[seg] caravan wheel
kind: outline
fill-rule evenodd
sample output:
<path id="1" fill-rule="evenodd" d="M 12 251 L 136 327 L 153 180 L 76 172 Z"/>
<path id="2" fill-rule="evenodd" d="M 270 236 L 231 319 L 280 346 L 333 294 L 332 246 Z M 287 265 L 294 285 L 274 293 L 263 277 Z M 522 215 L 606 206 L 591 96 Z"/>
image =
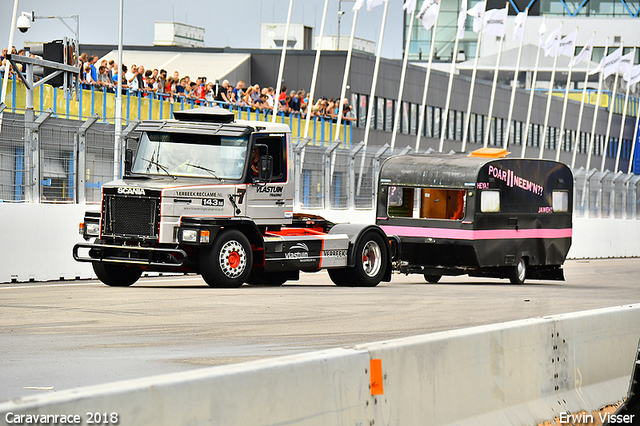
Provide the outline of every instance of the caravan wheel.
<path id="1" fill-rule="evenodd" d="M 525 258 L 520 257 L 516 265 L 511 270 L 509 274 L 509 278 L 511 283 L 516 284 L 523 284 L 526 278 L 527 266 Z"/>

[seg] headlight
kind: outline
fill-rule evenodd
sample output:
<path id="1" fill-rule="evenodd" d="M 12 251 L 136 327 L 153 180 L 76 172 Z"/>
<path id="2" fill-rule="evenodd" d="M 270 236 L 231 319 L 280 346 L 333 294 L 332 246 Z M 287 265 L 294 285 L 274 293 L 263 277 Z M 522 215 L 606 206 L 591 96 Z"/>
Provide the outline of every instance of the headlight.
<path id="1" fill-rule="evenodd" d="M 193 243 L 197 242 L 198 232 L 197 230 L 193 230 L 185 229 L 183 230 L 182 231 L 182 236 L 181 240 L 185 242 L 193 242 Z"/>
<path id="2" fill-rule="evenodd" d="M 86 235 L 91 236 L 98 236 L 99 234 L 100 228 L 99 223 L 85 223 Z"/>

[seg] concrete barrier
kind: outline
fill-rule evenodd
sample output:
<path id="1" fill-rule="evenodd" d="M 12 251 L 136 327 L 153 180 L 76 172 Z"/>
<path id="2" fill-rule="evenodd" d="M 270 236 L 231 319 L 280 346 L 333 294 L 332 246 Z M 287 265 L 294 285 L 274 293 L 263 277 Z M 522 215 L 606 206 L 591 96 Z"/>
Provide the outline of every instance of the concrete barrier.
<path id="1" fill-rule="evenodd" d="M 640 304 L 451 331 L 279 358 L 198 370 L 35 396 L 0 403 L 0 424 L 26 424 L 12 421 L 22 415 L 78 415 L 85 425 L 90 413 L 116 414 L 120 425 L 350 425 L 534 425 L 569 412 L 598 409 L 604 405 L 622 400 L 626 395 L 640 331 Z"/>
<path id="2" fill-rule="evenodd" d="M 11 243 L 0 245 L 0 255 L 4 262 L 0 270 L 0 283 L 85 278 L 95 278 L 90 264 L 75 262 L 71 255 L 73 245 L 83 240 L 78 233 L 78 223 L 83 220 L 85 209 L 99 210 L 99 206 L 35 204 L 18 204 L 0 203 L 0 232 L 4 240 Z M 568 256 L 575 259 L 591 258 L 640 257 L 640 239 L 627 237 L 640 234 L 640 220 L 584 218 L 576 218 L 574 222 L 573 243 Z M 371 210 L 309 210 L 308 213 L 322 216 L 334 222 L 375 223 L 375 213 Z"/>

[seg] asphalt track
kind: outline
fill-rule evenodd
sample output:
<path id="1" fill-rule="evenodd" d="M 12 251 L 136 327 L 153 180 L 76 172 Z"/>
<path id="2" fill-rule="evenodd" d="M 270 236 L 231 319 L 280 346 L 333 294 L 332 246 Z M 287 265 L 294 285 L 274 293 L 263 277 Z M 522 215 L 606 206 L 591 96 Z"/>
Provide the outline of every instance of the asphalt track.
<path id="1" fill-rule="evenodd" d="M 438 284 L 426 284 L 420 275 L 394 275 L 392 281 L 373 288 L 340 288 L 333 285 L 325 272 L 302 275 L 300 281 L 287 283 L 281 287 L 244 286 L 238 289 L 210 289 L 199 276 L 147 277 L 128 288 L 112 288 L 95 281 L 7 284 L 0 285 L 0 400 L 126 379 L 316 350 L 480 325 L 640 302 L 640 259 L 604 259 L 588 261 L 567 261 L 565 265 L 566 282 L 528 281 L 523 285 L 512 285 L 507 280 L 446 277 Z"/>

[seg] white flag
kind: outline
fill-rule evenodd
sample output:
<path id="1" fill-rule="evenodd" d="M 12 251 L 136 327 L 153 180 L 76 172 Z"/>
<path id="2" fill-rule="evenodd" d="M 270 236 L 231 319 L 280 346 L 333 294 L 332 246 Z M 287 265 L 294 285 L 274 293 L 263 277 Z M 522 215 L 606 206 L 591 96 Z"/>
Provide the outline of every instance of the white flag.
<path id="1" fill-rule="evenodd" d="M 366 0 L 356 0 L 354 5 L 352 9 L 353 11 L 357 11 L 360 10 L 363 5 L 365 1 Z"/>
<path id="2" fill-rule="evenodd" d="M 542 46 L 545 52 L 545 56 L 555 56 L 558 54 L 559 42 L 560 42 L 561 28 L 558 28 L 549 35 L 544 42 Z"/>
<path id="3" fill-rule="evenodd" d="M 593 36 L 582 49 L 579 54 L 575 56 L 573 63 L 573 67 L 577 65 L 585 60 L 590 61 L 591 59 L 593 47 Z"/>
<path id="4" fill-rule="evenodd" d="M 629 53 L 621 57 L 619 68 L 619 73 L 625 75 L 632 70 L 633 66 L 634 55 L 634 51 Z"/>
<path id="5" fill-rule="evenodd" d="M 524 35 L 525 26 L 527 17 L 527 12 L 526 10 L 517 14 L 515 19 L 513 35 L 513 39 L 523 39 Z"/>
<path id="6" fill-rule="evenodd" d="M 375 7 L 379 6 L 379 5 L 383 4 L 384 1 L 388 1 L 386 0 L 367 0 L 367 10 L 370 11 Z"/>
<path id="7" fill-rule="evenodd" d="M 483 1 L 478 3 L 473 7 L 467 11 L 467 14 L 474 18 L 473 25 L 473 31 L 477 33 L 479 32 L 482 25 L 482 21 L 485 9 L 485 2 Z"/>
<path id="8" fill-rule="evenodd" d="M 457 28 L 457 38 L 459 39 L 463 39 L 465 30 L 466 16 L 467 0 L 462 0 L 462 3 L 460 12 L 458 17 Z"/>
<path id="9" fill-rule="evenodd" d="M 640 82 L 640 65 L 635 65 L 637 66 L 632 67 L 631 72 L 625 73 L 624 77 L 623 78 L 627 81 L 629 81 L 629 85 L 633 85 L 639 82 Z"/>
<path id="10" fill-rule="evenodd" d="M 545 19 L 543 16 L 543 20 L 541 25 L 538 30 L 540 40 L 539 42 L 540 46 L 543 46 L 544 42 L 543 41 L 543 35 L 547 32 L 547 28 L 545 23 Z"/>
<path id="11" fill-rule="evenodd" d="M 503 9 L 493 9 L 485 12 L 484 19 L 484 24 L 483 33 L 490 35 L 494 35 L 497 37 L 504 37 L 505 33 L 506 25 L 506 21 L 508 10 L 506 7 Z"/>
<path id="12" fill-rule="evenodd" d="M 417 0 L 408 0 L 404 3 L 403 8 L 403 9 L 410 13 L 415 10 Z"/>
<path id="13" fill-rule="evenodd" d="M 438 18 L 440 7 L 440 0 L 425 0 L 422 6 L 418 15 L 418 19 L 422 22 L 422 24 L 426 30 L 430 30 L 436 22 Z"/>
<path id="14" fill-rule="evenodd" d="M 571 33 L 560 40 L 558 50 L 558 54 L 570 57 L 573 57 L 575 50 L 575 45 L 577 37 L 577 30 L 576 32 Z"/>
<path id="15" fill-rule="evenodd" d="M 622 55 L 622 46 L 615 51 L 611 54 L 603 58 L 602 65 L 603 80 L 612 74 L 618 71 Z"/>

